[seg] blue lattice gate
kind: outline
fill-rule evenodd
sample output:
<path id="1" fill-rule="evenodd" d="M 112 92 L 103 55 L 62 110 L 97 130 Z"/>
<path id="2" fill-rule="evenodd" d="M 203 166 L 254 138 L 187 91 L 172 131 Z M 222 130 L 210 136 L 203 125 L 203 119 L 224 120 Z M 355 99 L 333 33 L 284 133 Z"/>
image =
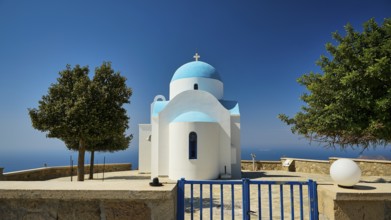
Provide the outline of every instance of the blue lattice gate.
<path id="1" fill-rule="evenodd" d="M 311 180 L 307 181 L 265 181 L 245 179 L 239 180 L 224 180 L 202 181 L 180 179 L 178 183 L 177 217 L 179 220 L 188 219 L 292 219 L 303 219 L 318 220 L 317 194 L 317 183 Z"/>

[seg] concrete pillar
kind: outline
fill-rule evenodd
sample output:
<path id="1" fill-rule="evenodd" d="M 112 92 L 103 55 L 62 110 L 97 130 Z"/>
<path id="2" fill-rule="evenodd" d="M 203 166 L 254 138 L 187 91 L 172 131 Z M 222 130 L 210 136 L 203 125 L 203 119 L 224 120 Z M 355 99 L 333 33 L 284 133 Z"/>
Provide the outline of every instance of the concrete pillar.
<path id="1" fill-rule="evenodd" d="M 296 170 L 295 164 L 295 160 L 291 158 L 280 158 L 282 166 L 282 170 L 284 171 L 295 172 Z"/>
<path id="2" fill-rule="evenodd" d="M 391 193 L 389 189 L 390 188 L 389 184 L 369 183 L 360 183 L 351 188 L 342 188 L 335 185 L 318 185 L 318 203 L 319 219 L 324 220 L 334 220 L 357 219 L 391 219 Z"/>

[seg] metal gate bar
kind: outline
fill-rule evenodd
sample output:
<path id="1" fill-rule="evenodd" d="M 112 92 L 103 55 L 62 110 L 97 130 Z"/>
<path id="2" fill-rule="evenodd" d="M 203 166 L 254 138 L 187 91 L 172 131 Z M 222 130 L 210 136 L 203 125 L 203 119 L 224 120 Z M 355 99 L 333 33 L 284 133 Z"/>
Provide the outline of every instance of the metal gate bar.
<path id="1" fill-rule="evenodd" d="M 269 218 L 273 220 L 273 197 L 272 190 L 274 185 L 279 186 L 280 211 L 281 219 L 284 219 L 284 186 L 289 186 L 289 190 L 291 219 L 295 218 L 295 186 L 298 187 L 300 219 L 304 219 L 304 212 L 303 185 L 308 185 L 308 192 L 309 212 L 307 218 L 311 220 L 318 220 L 317 193 L 317 183 L 311 180 L 306 182 L 300 181 L 265 181 L 245 179 L 239 180 L 215 180 L 211 181 L 205 180 L 186 180 L 182 178 L 178 183 L 177 218 L 181 220 L 185 220 L 185 185 L 190 185 L 190 218 L 194 220 L 194 185 L 200 185 L 199 192 L 199 219 L 203 219 L 203 185 L 209 185 L 209 197 L 210 219 L 213 219 L 213 185 L 220 185 L 220 218 L 224 220 L 224 185 L 231 185 L 231 211 L 232 219 L 235 219 L 235 185 L 242 185 L 242 218 L 246 220 L 250 219 L 250 215 L 257 212 L 251 211 L 250 198 L 250 185 L 257 185 L 258 218 L 262 220 L 262 185 L 268 188 L 268 196 L 266 200 L 269 204 Z M 274 193 L 278 195 L 278 191 Z"/>

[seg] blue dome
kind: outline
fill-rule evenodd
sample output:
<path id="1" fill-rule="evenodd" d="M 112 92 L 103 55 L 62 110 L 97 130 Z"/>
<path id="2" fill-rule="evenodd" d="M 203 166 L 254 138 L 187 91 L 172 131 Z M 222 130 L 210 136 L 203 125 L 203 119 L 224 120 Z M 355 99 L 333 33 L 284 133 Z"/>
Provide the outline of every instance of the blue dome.
<path id="1" fill-rule="evenodd" d="M 209 64 L 201 61 L 193 61 L 188 63 L 187 63 L 178 68 L 174 74 L 171 81 L 172 81 L 185 78 L 192 78 L 196 77 L 207 78 L 215 79 L 221 81 L 221 80 L 220 76 L 215 68 Z"/>

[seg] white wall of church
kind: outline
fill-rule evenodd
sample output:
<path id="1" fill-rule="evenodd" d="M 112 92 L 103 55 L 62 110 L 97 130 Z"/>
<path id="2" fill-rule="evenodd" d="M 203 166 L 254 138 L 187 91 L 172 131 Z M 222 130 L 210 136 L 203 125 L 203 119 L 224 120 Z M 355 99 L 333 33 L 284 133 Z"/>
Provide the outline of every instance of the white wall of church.
<path id="1" fill-rule="evenodd" d="M 139 124 L 139 166 L 138 164 L 139 173 L 150 173 L 151 171 L 151 124 Z"/>
<path id="2" fill-rule="evenodd" d="M 233 179 L 237 179 L 241 178 L 241 157 L 240 136 L 240 116 L 231 116 L 231 140 L 232 140 L 231 144 L 232 152 L 233 153 L 231 156 L 232 160 L 231 173 Z"/>
<path id="3" fill-rule="evenodd" d="M 199 78 L 193 77 L 195 78 L 187 78 L 175 80 L 170 83 L 170 100 L 174 98 L 177 95 L 185 91 L 190 90 L 194 90 L 194 84 L 198 84 L 198 90 L 201 90 L 206 91 L 210 93 L 218 99 L 222 99 L 223 95 L 223 83 L 220 81 L 215 79 L 205 78 Z"/>
<path id="4" fill-rule="evenodd" d="M 230 126 L 229 129 L 225 130 L 222 130 L 222 132 L 220 132 L 220 138 L 219 155 L 220 161 L 219 166 L 219 170 L 220 174 L 226 174 L 224 173 L 231 174 L 231 137 Z M 228 124 L 230 120 L 228 118 Z"/>
<path id="5" fill-rule="evenodd" d="M 169 168 L 169 152 L 171 148 L 169 144 L 169 134 L 170 132 L 167 121 L 162 118 L 160 118 L 159 131 L 159 166 L 158 168 L 159 176 L 168 176 Z"/>
<path id="6" fill-rule="evenodd" d="M 159 113 L 157 117 L 152 117 L 151 121 L 155 122 L 160 124 L 153 126 L 152 133 L 152 137 L 156 133 L 157 138 L 156 148 L 152 148 L 152 154 L 158 154 L 157 163 L 152 156 L 152 164 L 155 164 L 156 168 L 156 173 L 153 172 L 154 168 L 153 167 L 151 177 L 157 176 L 164 176 L 169 175 L 169 171 L 172 166 L 168 163 L 176 159 L 171 156 L 172 146 L 168 138 L 177 137 L 175 138 L 180 138 L 178 133 L 169 127 L 171 123 L 178 123 L 173 121 L 180 115 L 189 111 L 198 111 L 206 114 L 215 120 L 219 127 L 220 131 L 218 134 L 218 155 L 213 159 L 218 163 L 216 167 L 218 173 L 223 174 L 225 171 L 230 174 L 231 172 L 231 133 L 230 112 L 222 106 L 216 98 L 210 93 L 203 91 L 190 90 L 181 93 L 174 97 L 163 110 Z M 186 134 L 184 138 L 188 138 L 188 134 Z"/>
<path id="7" fill-rule="evenodd" d="M 151 125 L 152 129 L 151 142 L 151 179 L 158 177 L 159 173 L 159 163 L 158 163 L 160 158 L 159 153 L 159 118 L 157 117 L 151 117 Z"/>
<path id="8" fill-rule="evenodd" d="M 215 179 L 219 177 L 219 157 L 220 133 L 222 130 L 218 123 L 208 122 L 176 122 L 170 123 L 169 128 L 170 132 L 169 137 L 170 148 L 169 155 L 169 178 L 173 180 L 182 178 L 191 179 Z M 189 159 L 189 136 L 190 132 L 197 132 L 197 159 Z"/>

